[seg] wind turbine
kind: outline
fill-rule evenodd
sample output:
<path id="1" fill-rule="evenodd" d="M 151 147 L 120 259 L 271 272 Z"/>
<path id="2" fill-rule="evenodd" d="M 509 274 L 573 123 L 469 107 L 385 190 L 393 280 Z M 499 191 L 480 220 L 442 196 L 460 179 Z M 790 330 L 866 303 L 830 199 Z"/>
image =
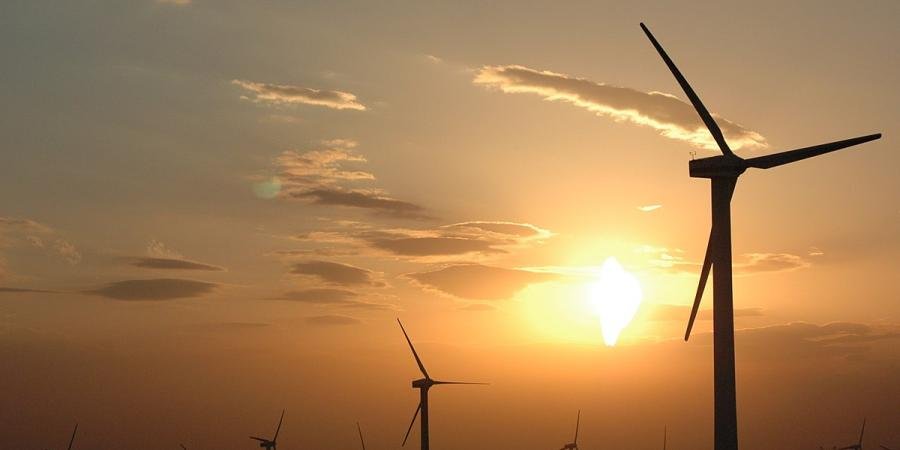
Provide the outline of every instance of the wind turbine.
<path id="1" fill-rule="evenodd" d="M 717 143 L 722 155 L 692 160 L 689 164 L 690 177 L 710 178 L 712 194 L 712 225 L 699 283 L 684 339 L 689 337 L 710 270 L 715 267 L 713 275 L 714 363 L 715 450 L 734 450 L 738 449 L 734 356 L 734 337 L 730 202 L 739 176 L 748 168 L 767 169 L 817 156 L 880 138 L 882 134 L 875 134 L 752 158 L 745 159 L 735 155 L 729 147 L 717 123 L 671 59 L 646 26 L 641 22 L 641 27 L 680 85 Z"/>
<path id="2" fill-rule="evenodd" d="M 860 434 L 858 442 L 856 444 L 840 448 L 839 450 L 862 450 L 862 445 L 865 427 L 866 421 L 864 418 L 862 425 Z"/>
<path id="3" fill-rule="evenodd" d="M 662 450 L 666 450 L 667 438 L 667 426 L 664 426 L 664 438 Z"/>
<path id="4" fill-rule="evenodd" d="M 361 444 L 362 450 L 365 450 L 365 444 L 363 436 L 359 422 L 357 420 L 357 426 L 360 440 Z"/>
<path id="5" fill-rule="evenodd" d="M 432 386 L 445 384 L 468 385 L 485 385 L 489 383 L 455 382 L 457 381 L 440 381 L 432 379 L 427 372 L 401 322 L 398 318 L 397 320 L 412 352 L 418 366 L 424 378 L 412 381 L 412 387 L 420 390 L 420 401 L 402 443 L 404 447 L 418 415 L 421 411 L 420 427 L 421 450 L 429 450 L 428 403 L 428 391 Z"/>
<path id="6" fill-rule="evenodd" d="M 576 421 L 576 427 L 573 441 L 564 445 L 560 450 L 578 450 L 577 441 L 580 422 L 580 410 L 578 410 Z"/>
<path id="7" fill-rule="evenodd" d="M 271 440 L 254 436 L 250 436 L 249 438 L 260 442 L 259 446 L 267 450 L 275 450 L 277 443 L 277 438 L 283 421 L 285 410 L 283 410 L 280 418 L 274 435 Z"/>
<path id="8" fill-rule="evenodd" d="M 74 442 L 75 437 L 77 432 L 78 424 L 76 423 L 69 443 L 67 447 L 67 450 L 71 450 Z"/>

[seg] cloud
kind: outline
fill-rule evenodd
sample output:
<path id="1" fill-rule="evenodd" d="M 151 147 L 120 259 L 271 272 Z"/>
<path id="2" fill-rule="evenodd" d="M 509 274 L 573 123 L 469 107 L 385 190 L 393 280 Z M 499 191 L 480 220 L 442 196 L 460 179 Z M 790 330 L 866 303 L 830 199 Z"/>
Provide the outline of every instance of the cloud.
<path id="1" fill-rule="evenodd" d="M 457 308 L 461 311 L 476 312 L 484 312 L 493 311 L 497 310 L 496 306 L 488 304 L 480 303 L 475 303 L 467 305 Z"/>
<path id="2" fill-rule="evenodd" d="M 224 271 L 222 267 L 207 264 L 183 259 L 147 257 L 133 258 L 131 264 L 136 267 L 167 270 L 189 270 L 212 271 Z"/>
<path id="3" fill-rule="evenodd" d="M 662 207 L 662 205 L 656 204 L 651 204 L 653 205 L 649 205 L 639 206 L 637 208 L 638 210 L 644 212 L 649 212 L 654 211 Z"/>
<path id="4" fill-rule="evenodd" d="M 735 342 L 741 347 L 741 355 L 748 351 L 753 357 L 769 359 L 794 359 L 816 356 L 859 359 L 864 357 L 870 346 L 877 342 L 900 339 L 900 330 L 887 328 L 876 328 L 867 324 L 847 322 L 837 322 L 820 325 L 803 322 L 792 323 L 736 330 Z M 703 339 L 710 343 L 713 337 L 707 333 Z"/>
<path id="5" fill-rule="evenodd" d="M 809 267 L 810 263 L 799 256 L 786 253 L 748 253 L 743 255 L 749 261 L 735 265 L 736 274 L 751 274 L 765 272 L 769 272 L 786 271 Z"/>
<path id="6" fill-rule="evenodd" d="M 251 100 L 257 103 L 274 105 L 295 104 L 303 104 L 321 106 L 333 109 L 342 110 L 346 109 L 363 111 L 368 109 L 358 101 L 356 95 L 348 92 L 333 90 L 322 90 L 298 86 L 255 82 L 242 80 L 232 80 L 232 84 L 239 86 L 249 94 L 255 96 Z"/>
<path id="7" fill-rule="evenodd" d="M 459 264 L 449 266 L 433 271 L 407 274 L 406 276 L 424 286 L 461 298 L 484 300 L 497 300 L 510 298 L 529 285 L 558 279 L 558 275 L 518 269 L 510 269 L 474 264 Z"/>
<path id="8" fill-rule="evenodd" d="M 424 207 L 414 203 L 397 199 L 380 189 L 359 187 L 359 183 L 369 183 L 375 180 L 375 175 L 358 167 L 367 162 L 366 158 L 352 149 L 358 145 L 355 141 L 344 139 L 332 139 L 323 141 L 324 148 L 301 152 L 291 150 L 283 152 L 274 160 L 278 175 L 264 179 L 255 185 L 254 189 L 259 197 L 303 200 L 317 205 L 346 207 L 367 210 L 377 214 L 400 218 L 426 219 L 430 218 Z"/>
<path id="9" fill-rule="evenodd" d="M 293 198 L 308 199 L 316 204 L 323 205 L 352 207 L 366 209 L 386 215 L 401 218 L 425 219 L 430 218 L 424 211 L 424 207 L 408 202 L 399 200 L 376 193 L 359 190 L 348 190 L 337 188 L 321 188 L 288 194 Z"/>
<path id="10" fill-rule="evenodd" d="M 508 253 L 510 249 L 542 242 L 554 233 L 530 224 L 494 221 L 471 221 L 430 228 L 413 229 L 407 228 L 377 229 L 355 223 L 348 227 L 308 233 L 295 237 L 296 240 L 319 245 L 328 244 L 355 248 L 355 254 L 365 254 L 375 256 L 386 253 L 393 256 L 399 256 L 421 261 L 444 261 L 463 257 L 468 258 Z M 341 249 L 333 248 L 318 248 L 314 249 L 292 251 L 299 255 L 334 252 L 340 254 Z M 354 251 L 344 250 L 345 253 Z"/>
<path id="11" fill-rule="evenodd" d="M 31 219 L 0 217 L 0 248 L 7 247 L 32 247 L 55 253 L 70 264 L 75 265 L 81 261 L 82 255 L 75 246 L 63 238 L 51 227 Z"/>
<path id="12" fill-rule="evenodd" d="M 160 241 L 152 238 L 148 243 L 146 250 L 147 256 L 155 258 L 163 258 L 182 259 L 184 255 L 168 247 L 167 245 Z"/>
<path id="13" fill-rule="evenodd" d="M 362 323 L 360 320 L 352 317 L 341 315 L 320 315 L 316 316 L 312 316 L 305 318 L 305 322 L 312 325 L 321 326 L 342 326 L 357 325 Z"/>
<path id="14" fill-rule="evenodd" d="M 625 121 L 653 128 L 666 137 L 684 141 L 696 146 L 709 149 L 718 149 L 717 145 L 692 106 L 674 96 L 659 92 L 644 92 L 629 88 L 608 85 L 549 71 L 541 71 L 517 65 L 484 66 L 477 73 L 473 83 L 500 90 L 506 93 L 529 93 L 536 94 L 549 101 L 564 101 L 617 121 Z M 768 147 L 766 141 L 762 135 L 721 117 L 715 118 L 732 149 Z"/>
<path id="15" fill-rule="evenodd" d="M 83 292 L 112 299 L 128 301 L 156 301 L 198 297 L 211 293 L 217 288 L 217 284 L 200 281 L 184 279 L 149 279 L 127 280 L 109 283 L 103 287 Z"/>
<path id="16" fill-rule="evenodd" d="M 330 306 L 357 309 L 380 310 L 392 310 L 397 308 L 393 305 L 381 303 L 375 303 L 358 300 L 360 294 L 354 291 L 344 289 L 326 288 L 312 288 L 310 289 L 286 292 L 283 296 L 274 298 L 274 300 L 281 300 L 312 304 L 322 306 Z"/>
<path id="17" fill-rule="evenodd" d="M 82 257 L 79 251 L 70 243 L 62 239 L 58 239 L 55 243 L 54 248 L 58 254 L 62 257 L 68 262 L 73 265 L 78 264 L 81 260 Z"/>
<path id="18" fill-rule="evenodd" d="M 186 6 L 192 4 L 192 0 L 156 0 L 156 3 L 161 4 L 173 5 L 178 6 Z"/>
<path id="19" fill-rule="evenodd" d="M 300 275 L 313 276 L 326 283 L 334 285 L 347 286 L 369 285 L 370 286 L 384 286 L 382 282 L 373 280 L 374 273 L 369 270 L 345 264 L 316 260 L 293 263 L 290 273 Z"/>

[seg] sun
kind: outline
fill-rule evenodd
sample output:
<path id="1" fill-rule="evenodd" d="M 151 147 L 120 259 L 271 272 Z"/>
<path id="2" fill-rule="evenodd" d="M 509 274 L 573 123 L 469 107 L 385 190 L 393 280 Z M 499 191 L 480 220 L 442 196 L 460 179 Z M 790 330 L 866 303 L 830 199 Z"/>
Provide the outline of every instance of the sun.
<path id="1" fill-rule="evenodd" d="M 604 341 L 607 346 L 614 346 L 620 334 L 633 319 L 642 301 L 642 291 L 637 278 L 625 270 L 614 257 L 608 257 L 602 266 L 599 279 L 589 285 L 589 302 L 595 314 L 599 317 Z"/>

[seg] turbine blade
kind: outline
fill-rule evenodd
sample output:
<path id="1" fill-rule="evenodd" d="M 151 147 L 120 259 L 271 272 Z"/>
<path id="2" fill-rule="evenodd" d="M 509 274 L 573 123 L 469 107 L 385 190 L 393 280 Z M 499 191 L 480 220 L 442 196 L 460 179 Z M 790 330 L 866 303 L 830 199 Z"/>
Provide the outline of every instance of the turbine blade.
<path id="1" fill-rule="evenodd" d="M 719 127 L 698 96 L 663 48 L 645 25 L 641 23 L 641 27 L 676 79 L 698 113 L 724 155 L 734 155 L 727 143 Z"/>
<path id="2" fill-rule="evenodd" d="M 363 436 L 359 422 L 357 420 L 357 426 L 360 439 L 362 448 L 362 450 L 365 450 L 365 445 L 364 441 Z"/>
<path id="3" fill-rule="evenodd" d="M 712 264 L 713 245 L 715 236 L 715 228 L 711 228 L 709 239 L 701 271 L 700 278 L 686 331 L 683 340 L 688 341 L 691 332 L 698 313 L 700 304 L 709 275 Z"/>
<path id="4" fill-rule="evenodd" d="M 283 409 L 275 434 L 272 440 L 273 443 L 277 441 L 277 439 L 283 420 L 285 412 L 285 410 Z"/>
<path id="5" fill-rule="evenodd" d="M 863 439 L 866 422 L 866 421 L 865 417 L 864 420 L 862 424 L 859 440 L 857 445 L 861 448 Z"/>
<path id="6" fill-rule="evenodd" d="M 249 436 L 250 439 L 256 440 L 262 442 L 268 442 L 268 439 L 266 439 L 258 437 L 253 436 Z"/>
<path id="7" fill-rule="evenodd" d="M 72 435 L 70 439 L 70 441 L 67 447 L 68 450 L 71 450 L 76 434 L 78 426 L 77 422 L 74 428 Z"/>
<path id="8" fill-rule="evenodd" d="M 433 381 L 432 383 L 435 385 L 441 384 L 458 385 L 490 385 L 490 383 L 478 382 L 468 382 L 446 381 Z"/>
<path id="9" fill-rule="evenodd" d="M 431 379 L 427 372 L 414 347 L 399 318 L 397 320 L 413 354 L 419 368 L 422 373 L 426 379 Z"/>
<path id="10" fill-rule="evenodd" d="M 577 447 L 577 442 L 579 429 L 580 423 L 580 410 L 579 408 L 577 415 L 576 424 L 576 428 L 573 442 Z"/>
<path id="11" fill-rule="evenodd" d="M 755 168 L 766 169 L 790 163 L 831 152 L 845 148 L 878 139 L 882 136 L 878 133 L 844 140 L 797 149 L 748 159 L 745 160 L 747 166 Z"/>
<path id="12" fill-rule="evenodd" d="M 422 406 L 421 401 L 418 405 L 410 424 L 403 441 L 402 446 L 405 446 L 405 442 L 406 443 L 412 428 L 420 411 Z"/>

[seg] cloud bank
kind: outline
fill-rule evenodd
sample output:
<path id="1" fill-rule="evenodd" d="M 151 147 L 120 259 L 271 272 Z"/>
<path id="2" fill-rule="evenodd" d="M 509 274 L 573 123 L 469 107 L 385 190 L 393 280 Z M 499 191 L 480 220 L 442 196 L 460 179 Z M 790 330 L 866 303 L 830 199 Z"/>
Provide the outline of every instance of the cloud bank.
<path id="1" fill-rule="evenodd" d="M 549 71 L 541 71 L 518 65 L 483 66 L 475 76 L 474 83 L 499 90 L 506 93 L 529 93 L 538 95 L 549 101 L 564 101 L 617 121 L 625 121 L 655 129 L 664 136 L 686 142 L 698 147 L 717 150 L 717 145 L 692 106 L 674 96 L 659 92 L 643 92 L 630 88 L 613 86 Z M 767 147 L 766 139 L 758 133 L 717 115 L 716 120 L 731 148 L 735 150 L 746 148 L 750 149 Z"/>
<path id="2" fill-rule="evenodd" d="M 217 284 L 200 281 L 184 279 L 164 279 L 150 279 L 128 280 L 113 282 L 95 290 L 83 291 L 87 293 L 117 300 L 130 301 L 157 301 L 199 297 L 211 293 L 217 288 Z"/>
<path id="3" fill-rule="evenodd" d="M 374 279 L 374 274 L 372 271 L 350 265 L 326 261 L 313 260 L 294 263 L 291 268 L 290 273 L 297 275 L 304 275 L 314 277 L 325 283 L 334 285 L 345 286 L 384 286 L 384 283 Z"/>
<path id="4" fill-rule="evenodd" d="M 479 300 L 498 300 L 510 298 L 529 285 L 542 282 L 551 281 L 558 278 L 557 274 L 536 272 L 518 269 L 510 269 L 474 264 L 459 264 L 446 267 L 433 271 L 408 274 L 406 276 L 422 285 L 456 297 Z"/>

